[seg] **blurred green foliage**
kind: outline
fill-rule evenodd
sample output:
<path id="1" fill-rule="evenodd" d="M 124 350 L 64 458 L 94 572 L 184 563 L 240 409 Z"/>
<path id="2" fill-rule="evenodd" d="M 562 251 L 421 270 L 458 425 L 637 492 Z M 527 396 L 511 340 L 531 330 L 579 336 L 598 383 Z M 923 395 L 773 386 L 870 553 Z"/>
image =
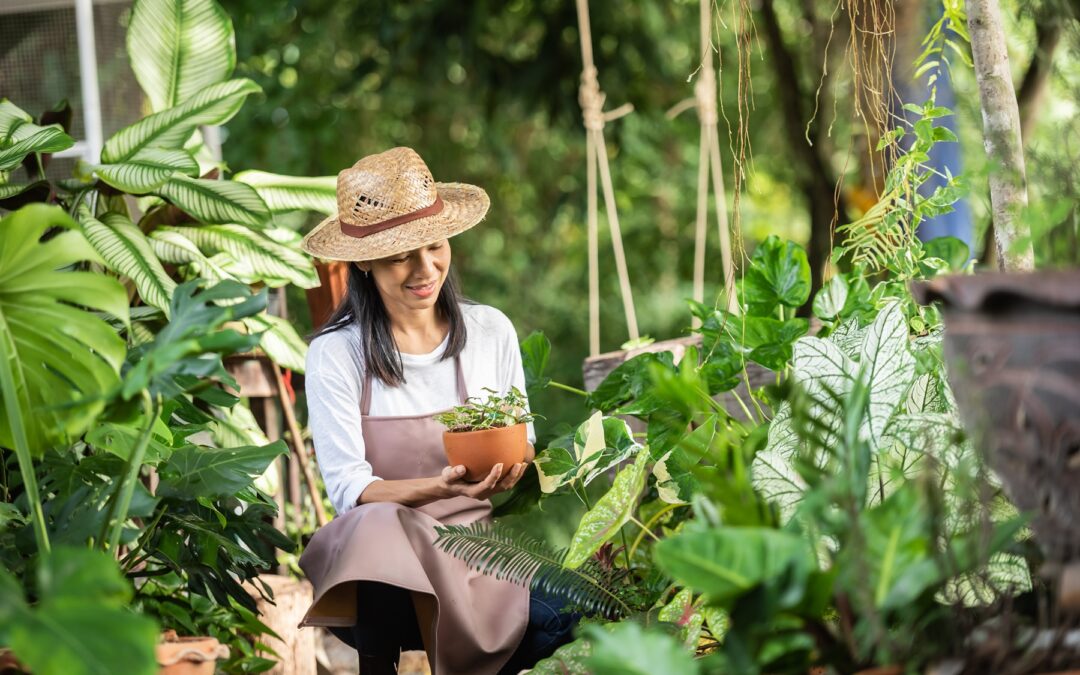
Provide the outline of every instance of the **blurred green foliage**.
<path id="1" fill-rule="evenodd" d="M 489 191 L 493 205 L 485 223 L 453 240 L 456 266 L 468 296 L 506 311 L 522 336 L 542 328 L 555 346 L 550 377 L 580 386 L 580 360 L 587 355 L 588 315 L 585 209 L 585 143 L 577 97 L 581 62 L 575 6 L 571 0 L 451 1 L 222 0 L 236 25 L 239 59 L 238 74 L 256 80 L 266 93 L 229 125 L 224 151 L 228 163 L 293 175 L 333 175 L 365 155 L 397 145 L 412 145 L 428 161 L 436 180 L 474 182 Z M 609 109 L 630 101 L 636 112 L 606 126 L 615 189 L 641 332 L 662 339 L 683 334 L 691 321 L 684 298 L 690 298 L 699 128 L 693 109 L 669 121 L 664 113 L 691 94 L 699 59 L 697 0 L 594 1 L 590 3 L 595 57 Z M 851 123 L 852 76 L 846 54 L 848 17 L 836 14 L 834 39 L 827 41 L 835 2 L 773 2 L 786 44 L 795 56 L 799 85 L 808 98 L 822 85 L 817 115 L 819 149 L 848 191 L 865 188 L 863 122 Z M 805 197 L 797 185 L 797 159 L 786 142 L 772 56 L 760 35 L 753 36 L 749 64 L 752 88 L 749 129 L 752 151 L 740 211 L 745 246 L 737 247 L 736 263 L 744 266 L 748 249 L 770 234 L 805 243 L 810 229 Z M 1075 165 L 1080 146 L 1074 120 L 1079 76 L 1076 21 L 1069 24 L 1055 58 L 1049 100 L 1029 145 L 1039 164 L 1030 169 L 1033 201 L 1046 194 L 1074 202 L 1035 213 L 1051 244 L 1035 244 L 1042 263 L 1076 262 L 1076 177 L 1059 169 Z M 730 209 L 738 89 L 735 3 L 719 2 L 716 32 L 721 110 L 720 133 Z M 973 75 L 957 62 L 958 122 L 979 230 L 989 221 L 980 120 Z M 602 351 L 616 349 L 627 337 L 607 227 L 600 209 Z M 1030 59 L 1035 39 L 1032 5 L 1010 1 L 1007 10 L 1017 83 Z M 547 417 L 539 432 L 545 437 L 557 422 L 581 417 L 576 398 L 549 388 L 532 404 Z M 719 246 L 711 218 L 708 247 L 706 303 L 720 290 Z M 305 307 L 299 290 L 290 288 L 293 319 L 303 328 Z M 1039 11 L 1069 11 L 1064 3 L 1040 0 Z M 1076 143 L 1059 144 L 1063 129 Z M 821 77 L 827 59 L 830 77 Z"/>

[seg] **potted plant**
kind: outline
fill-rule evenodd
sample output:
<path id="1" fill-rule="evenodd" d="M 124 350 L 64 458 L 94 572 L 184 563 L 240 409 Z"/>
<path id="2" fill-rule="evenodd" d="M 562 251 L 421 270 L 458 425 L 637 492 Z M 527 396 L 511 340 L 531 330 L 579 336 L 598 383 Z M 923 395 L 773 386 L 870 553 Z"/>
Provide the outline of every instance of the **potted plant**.
<path id="1" fill-rule="evenodd" d="M 527 424 L 537 417 L 527 410 L 525 396 L 516 388 L 512 388 L 506 395 L 500 395 L 493 390 L 486 388 L 487 398 L 469 397 L 464 404 L 444 413 L 434 416 L 435 420 L 447 427 L 443 437 L 446 454 L 450 465 L 464 465 L 466 469 L 465 479 L 469 481 L 479 481 L 487 475 L 495 464 L 502 463 L 504 467 L 524 461 L 527 444 Z"/>

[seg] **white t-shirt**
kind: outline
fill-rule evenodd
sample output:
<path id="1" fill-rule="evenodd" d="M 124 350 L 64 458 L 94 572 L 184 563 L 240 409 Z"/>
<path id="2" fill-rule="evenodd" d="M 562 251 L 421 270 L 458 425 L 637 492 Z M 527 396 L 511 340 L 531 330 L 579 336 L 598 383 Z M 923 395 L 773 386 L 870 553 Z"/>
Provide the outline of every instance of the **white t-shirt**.
<path id="1" fill-rule="evenodd" d="M 310 426 L 319 467 L 329 496 L 338 514 L 342 514 L 355 506 L 358 497 L 368 485 L 379 478 L 365 458 L 365 445 L 361 427 L 360 406 L 364 383 L 364 371 L 359 327 L 355 325 L 320 336 L 312 341 L 307 354 L 305 384 Z M 517 336 L 512 323 L 501 311 L 487 305 L 461 304 L 467 335 L 466 344 L 460 355 L 467 391 L 470 397 L 487 396 L 486 387 L 505 395 L 513 386 L 525 393 L 525 381 Z M 428 355 L 401 354 L 405 383 L 398 387 L 387 387 L 376 377 L 372 378 L 371 416 L 419 415 L 439 412 L 459 405 L 454 359 L 441 360 L 448 337 Z M 528 424 L 529 442 L 536 442 L 533 426 Z"/>

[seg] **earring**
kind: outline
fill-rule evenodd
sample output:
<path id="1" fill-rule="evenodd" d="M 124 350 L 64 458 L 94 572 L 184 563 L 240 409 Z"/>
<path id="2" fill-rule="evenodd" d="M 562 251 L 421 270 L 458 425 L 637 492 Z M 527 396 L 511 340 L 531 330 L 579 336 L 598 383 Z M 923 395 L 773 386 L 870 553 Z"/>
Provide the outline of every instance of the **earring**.
<path id="1" fill-rule="evenodd" d="M 369 278 L 370 274 L 369 270 L 362 270 L 364 275 L 365 279 Z"/>

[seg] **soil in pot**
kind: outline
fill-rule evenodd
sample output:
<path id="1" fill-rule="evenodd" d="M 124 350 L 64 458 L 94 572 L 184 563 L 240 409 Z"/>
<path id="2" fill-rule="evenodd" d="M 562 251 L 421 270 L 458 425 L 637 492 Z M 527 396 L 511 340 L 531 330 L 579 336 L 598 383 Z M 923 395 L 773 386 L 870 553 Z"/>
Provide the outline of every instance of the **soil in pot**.
<path id="1" fill-rule="evenodd" d="M 467 468 L 465 480 L 478 481 L 485 478 L 495 464 L 502 463 L 506 472 L 513 464 L 524 462 L 527 445 L 527 425 L 523 423 L 514 426 L 472 431 L 457 432 L 447 431 L 443 434 L 444 446 L 450 466 L 463 465 Z"/>

